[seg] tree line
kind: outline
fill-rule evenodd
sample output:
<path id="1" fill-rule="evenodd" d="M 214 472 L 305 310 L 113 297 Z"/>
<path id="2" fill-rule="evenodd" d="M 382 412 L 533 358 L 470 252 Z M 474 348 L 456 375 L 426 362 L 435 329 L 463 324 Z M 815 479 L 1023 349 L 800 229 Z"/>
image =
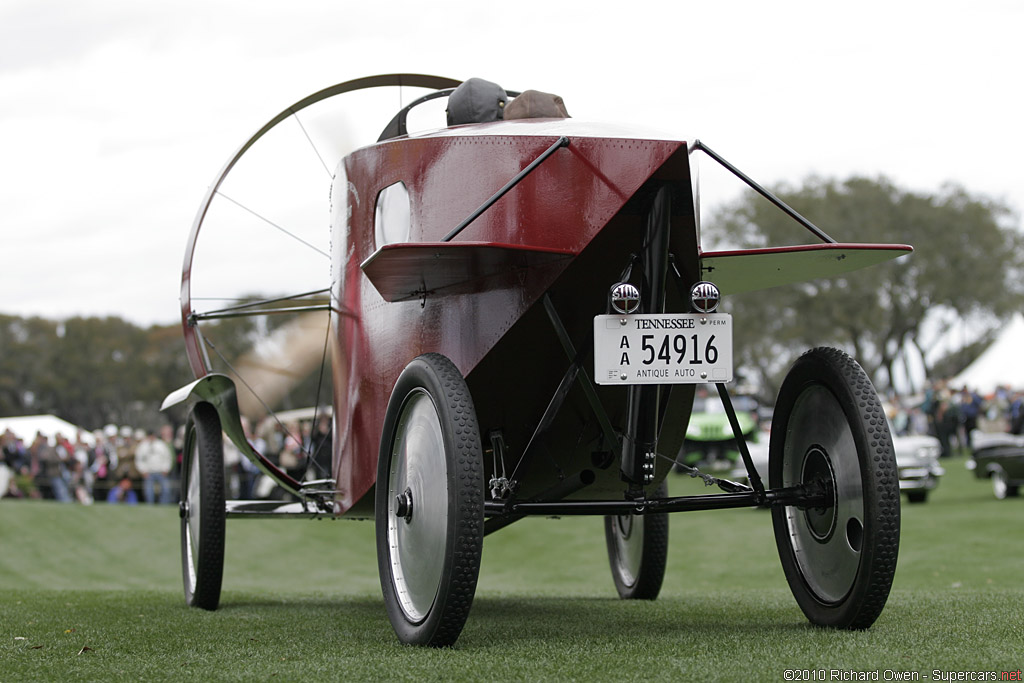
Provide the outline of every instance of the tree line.
<path id="1" fill-rule="evenodd" d="M 180 325 L 141 327 L 118 317 L 76 317 L 64 320 L 0 315 L 0 416 L 53 414 L 92 431 L 109 423 L 153 428 L 160 423 L 159 407 L 164 397 L 173 389 L 184 385 L 192 378 L 185 355 Z"/>
<path id="2" fill-rule="evenodd" d="M 163 415 L 159 408 L 168 394 L 194 380 L 187 358 L 180 324 L 141 327 L 119 317 L 73 317 L 62 321 L 0 314 L 0 417 L 41 414 L 53 414 L 91 431 L 109 424 L 154 430 L 165 423 L 180 424 L 186 417 L 180 408 Z M 230 318 L 206 324 L 203 331 L 215 350 L 210 353 L 213 372 L 235 373 L 232 364 L 290 319 L 285 315 Z M 297 378 L 275 407 L 280 410 L 303 408 L 330 400 L 330 390 L 319 385 L 330 380 L 329 369 L 304 378 Z M 239 301 L 256 301 L 261 297 L 247 296 Z"/>
<path id="3" fill-rule="evenodd" d="M 1006 205 L 949 183 L 934 194 L 901 190 L 888 179 L 855 177 L 842 181 L 811 177 L 799 188 L 780 186 L 772 189 L 776 195 L 839 242 L 912 244 L 914 254 L 837 277 L 727 296 L 728 309 L 735 315 L 735 361 L 773 397 L 793 359 L 811 346 L 831 345 L 843 348 L 856 357 L 881 390 L 892 386 L 897 361 L 911 353 L 922 358 L 927 376 L 953 375 L 974 358 L 963 354 L 930 366 L 927 361 L 940 315 L 956 320 L 969 320 L 988 333 L 1024 305 L 1024 239 L 1019 228 L 1019 217 Z M 716 214 L 704 234 L 718 237 L 718 243 L 704 248 L 766 247 L 814 242 L 805 229 L 751 190 Z M 929 322 L 934 334 L 924 333 Z"/>

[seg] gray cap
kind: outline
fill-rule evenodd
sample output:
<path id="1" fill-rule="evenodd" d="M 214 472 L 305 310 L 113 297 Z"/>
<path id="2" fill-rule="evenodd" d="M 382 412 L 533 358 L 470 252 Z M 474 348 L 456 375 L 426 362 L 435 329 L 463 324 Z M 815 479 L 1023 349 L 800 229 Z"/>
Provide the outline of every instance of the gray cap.
<path id="1" fill-rule="evenodd" d="M 448 99 L 447 118 L 448 125 L 455 125 L 469 123 L 480 123 L 502 119 L 507 97 L 505 90 L 495 83 L 478 78 L 470 78 L 458 86 Z"/>

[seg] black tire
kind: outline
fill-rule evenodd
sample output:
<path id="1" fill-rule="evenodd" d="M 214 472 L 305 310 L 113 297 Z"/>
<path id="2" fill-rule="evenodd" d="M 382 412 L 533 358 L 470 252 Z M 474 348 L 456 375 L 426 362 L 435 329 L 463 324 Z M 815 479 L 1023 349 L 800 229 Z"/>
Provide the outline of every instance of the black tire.
<path id="1" fill-rule="evenodd" d="M 1001 469 L 997 469 L 992 472 L 991 477 L 993 485 L 993 491 L 996 498 L 1000 500 L 1019 496 L 1019 485 L 1009 485 L 1005 471 Z"/>
<path id="2" fill-rule="evenodd" d="M 209 610 L 218 608 L 223 576 L 226 514 L 222 434 L 220 420 L 214 408 L 208 403 L 199 403 L 193 408 L 188 421 L 182 467 L 180 514 L 181 518 L 181 551 L 185 600 L 188 605 Z"/>
<path id="3" fill-rule="evenodd" d="M 908 491 L 907 494 L 907 499 L 909 503 L 913 504 L 917 504 L 926 503 L 928 496 L 928 491 Z"/>
<path id="4" fill-rule="evenodd" d="M 398 637 L 402 643 L 439 647 L 450 646 L 457 640 L 468 616 L 476 588 L 482 548 L 484 483 L 481 444 L 474 406 L 467 386 L 459 370 L 444 356 L 429 353 L 412 361 L 402 372 L 391 395 L 385 418 L 378 463 L 375 508 L 378 566 L 387 614 Z"/>
<path id="5" fill-rule="evenodd" d="M 669 515 L 665 513 L 642 515 L 605 516 L 605 535 L 611 574 L 620 598 L 653 600 L 657 598 L 663 582 L 667 562 L 669 529 Z M 663 481 L 654 491 L 654 498 L 665 498 L 668 494 L 667 482 Z"/>
<path id="6" fill-rule="evenodd" d="M 815 348 L 798 359 L 782 384 L 775 410 L 769 455 L 769 482 L 772 489 L 823 479 L 831 480 L 834 493 L 830 507 L 804 510 L 794 507 L 772 508 L 775 537 L 785 575 L 796 600 L 808 619 L 816 625 L 848 629 L 866 629 L 877 619 L 887 600 L 897 562 L 900 526 L 900 496 L 897 470 L 891 438 L 880 401 L 867 375 L 856 361 L 838 349 Z"/>

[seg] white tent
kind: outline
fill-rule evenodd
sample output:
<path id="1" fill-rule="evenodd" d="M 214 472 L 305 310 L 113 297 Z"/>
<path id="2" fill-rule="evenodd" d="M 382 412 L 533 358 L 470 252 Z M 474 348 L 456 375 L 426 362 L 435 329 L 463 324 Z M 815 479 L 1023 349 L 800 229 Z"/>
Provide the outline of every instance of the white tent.
<path id="1" fill-rule="evenodd" d="M 967 387 L 985 396 L 994 392 L 997 386 L 1008 386 L 1012 389 L 1024 390 L 1024 360 L 1021 355 L 1024 350 L 1024 317 L 1019 312 L 999 333 L 995 341 L 974 361 L 960 373 L 949 381 L 949 386 L 956 388 Z"/>
<path id="2" fill-rule="evenodd" d="M 90 445 L 95 445 L 95 438 L 90 432 L 62 419 L 52 415 L 27 416 L 0 418 L 0 434 L 8 429 L 23 440 L 26 445 L 30 444 L 38 432 L 47 437 L 51 443 L 55 443 L 55 436 L 59 433 L 73 443 L 80 433 L 83 441 Z"/>

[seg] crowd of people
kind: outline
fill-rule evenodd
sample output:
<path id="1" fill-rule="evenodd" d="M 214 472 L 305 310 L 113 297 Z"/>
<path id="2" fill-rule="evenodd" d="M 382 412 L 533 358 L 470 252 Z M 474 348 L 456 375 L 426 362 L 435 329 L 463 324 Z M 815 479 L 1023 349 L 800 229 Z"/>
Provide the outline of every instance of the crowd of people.
<path id="1" fill-rule="evenodd" d="M 889 404 L 893 406 L 890 416 L 893 428 L 899 434 L 931 434 L 940 440 L 943 458 L 972 449 L 972 433 L 976 430 L 991 432 L 1005 432 L 1017 435 L 1024 433 L 1024 391 L 1013 390 L 1008 386 L 999 386 L 992 395 L 984 396 L 967 387 L 952 387 L 945 379 L 929 383 L 922 397 L 912 402 L 895 398 Z"/>
<path id="2" fill-rule="evenodd" d="M 61 502 L 91 504 L 97 500 L 121 504 L 156 503 L 167 504 L 179 501 L 180 473 L 184 443 L 184 426 L 175 431 L 168 425 L 153 432 L 109 425 L 103 430 L 75 435 L 74 440 L 58 433 L 53 439 L 37 432 L 29 441 L 9 430 L 0 435 L 0 497 L 53 499 Z M 992 395 L 984 397 L 966 387 L 953 388 L 945 380 L 931 383 L 921 397 L 913 401 L 892 397 L 889 414 L 894 431 L 899 434 L 932 434 L 938 438 L 945 457 L 969 450 L 974 429 L 1024 434 L 1024 392 L 1000 386 Z M 297 480 L 330 477 L 331 423 L 325 414 L 316 421 L 297 421 L 284 424 L 267 417 L 252 430 L 244 419 L 242 424 L 254 449 Z M 225 478 L 228 498 L 257 499 L 280 497 L 282 492 L 225 438 L 224 443 Z"/>
<path id="3" fill-rule="evenodd" d="M 73 439 L 59 433 L 50 438 L 38 432 L 29 440 L 9 429 L 0 434 L 0 497 L 55 500 L 66 503 L 91 504 L 96 501 L 120 504 L 176 504 L 180 496 L 181 465 L 185 438 L 183 426 L 176 431 L 168 424 L 153 432 L 109 425 L 90 434 L 79 432 Z M 248 436 L 255 449 L 297 479 L 330 477 L 330 419 L 322 415 L 315 425 L 308 421 L 283 425 L 269 418 L 262 421 L 252 431 L 243 420 Z M 229 498 L 246 499 L 276 497 L 282 492 L 224 437 L 225 480 Z"/>
<path id="4" fill-rule="evenodd" d="M 60 502 L 90 504 L 98 498 L 109 502 L 134 504 L 140 501 L 169 503 L 176 499 L 176 491 L 171 476 L 179 453 L 175 452 L 172 427 L 166 426 L 155 432 L 111 425 L 90 434 L 79 432 L 72 438 L 60 433 L 49 438 L 39 431 L 28 441 L 9 429 L 0 435 L 0 443 L 7 482 L 1 493 L 8 497 L 53 499 Z"/>

